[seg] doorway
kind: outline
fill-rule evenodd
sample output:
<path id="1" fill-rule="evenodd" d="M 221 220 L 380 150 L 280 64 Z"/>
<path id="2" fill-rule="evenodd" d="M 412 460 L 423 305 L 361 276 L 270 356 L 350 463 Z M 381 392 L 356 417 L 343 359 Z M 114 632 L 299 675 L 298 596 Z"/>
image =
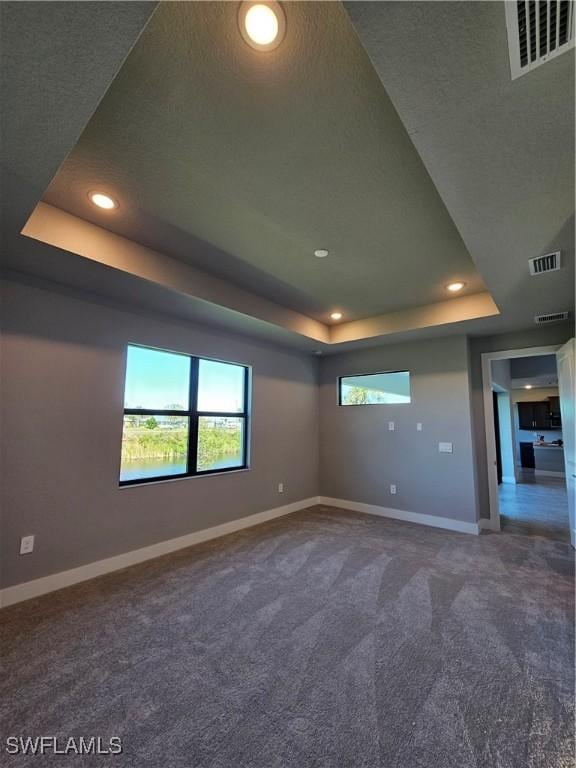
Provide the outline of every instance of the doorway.
<path id="1" fill-rule="evenodd" d="M 554 346 L 482 354 L 483 384 L 490 499 L 490 518 L 486 527 L 511 533 L 535 535 L 574 543 L 573 504 L 570 511 L 568 486 L 575 484 L 573 474 L 568 469 L 570 456 L 565 456 L 565 432 L 573 432 L 574 412 L 573 399 L 568 395 L 574 385 L 564 383 L 564 397 L 559 384 L 557 353 L 561 348 Z M 574 356 L 574 340 L 568 344 L 568 357 Z M 563 423 L 563 416 L 571 420 L 571 427 Z M 568 446 L 567 452 L 573 452 L 573 446 Z"/>
<path id="2" fill-rule="evenodd" d="M 502 457 L 502 451 L 501 428 L 499 416 L 499 412 L 500 408 L 498 400 L 498 393 L 494 390 L 493 395 L 494 425 L 495 441 L 496 448 L 497 474 L 497 481 L 499 486 L 501 485 L 503 480 Z"/>

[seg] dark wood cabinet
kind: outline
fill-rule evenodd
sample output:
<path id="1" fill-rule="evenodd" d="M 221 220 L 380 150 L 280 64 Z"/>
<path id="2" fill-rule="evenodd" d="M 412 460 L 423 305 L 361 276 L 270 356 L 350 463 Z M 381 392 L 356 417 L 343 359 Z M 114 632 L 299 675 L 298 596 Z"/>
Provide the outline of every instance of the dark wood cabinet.
<path id="1" fill-rule="evenodd" d="M 554 396 L 549 398 L 550 412 L 550 421 L 552 429 L 559 429 L 562 425 L 561 418 L 560 401 L 560 397 Z"/>
<path id="2" fill-rule="evenodd" d="M 533 403 L 534 409 L 534 413 L 535 429 L 542 429 L 546 430 L 551 428 L 550 411 L 548 401 Z"/>
<path id="3" fill-rule="evenodd" d="M 535 456 L 533 444 L 528 442 L 520 442 L 520 454 L 521 466 L 524 468 L 535 468 Z"/>
<path id="4" fill-rule="evenodd" d="M 519 424 L 520 429 L 524 430 L 549 429 L 550 425 L 548 402 L 518 402 Z"/>
<path id="5" fill-rule="evenodd" d="M 518 409 L 518 413 L 519 429 L 524 430 L 533 429 L 533 414 L 532 403 L 519 402 L 517 405 Z"/>
<path id="6" fill-rule="evenodd" d="M 548 400 L 537 402 L 518 402 L 519 429 L 523 430 L 542 430 L 559 429 L 561 426 L 559 402 L 559 398 L 549 398 Z M 550 401 L 557 400 L 557 404 Z"/>
<path id="7" fill-rule="evenodd" d="M 527 402 L 519 402 L 518 406 L 519 428 L 522 430 L 530 430 L 534 429 L 533 403 Z"/>

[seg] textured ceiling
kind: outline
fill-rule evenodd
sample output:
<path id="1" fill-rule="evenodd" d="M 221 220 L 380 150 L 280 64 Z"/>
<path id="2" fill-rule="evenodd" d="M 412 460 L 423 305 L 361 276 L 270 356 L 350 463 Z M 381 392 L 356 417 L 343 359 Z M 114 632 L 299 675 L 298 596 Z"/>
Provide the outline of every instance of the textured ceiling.
<path id="1" fill-rule="evenodd" d="M 518 79 L 511 80 L 503 2 L 352 2 L 344 3 L 361 40 L 501 312 L 500 325 L 533 326 L 536 314 L 574 309 L 574 50 L 565 53 Z M 527 259 L 561 249 L 564 269 L 535 278 L 529 276 Z"/>
<path id="2" fill-rule="evenodd" d="M 340 3 L 284 3 L 288 22 L 286 39 L 275 52 L 264 54 L 250 49 L 238 34 L 236 3 L 164 3 L 160 5 L 44 197 L 47 202 L 318 319 L 327 320 L 330 309 L 343 309 L 347 321 L 446 300 L 445 284 L 456 277 L 466 282 L 466 294 L 486 290 L 452 221 Z M 104 215 L 89 204 L 86 193 L 95 188 L 106 188 L 121 200 L 121 209 L 113 215 Z M 318 247 L 330 249 L 330 258 L 319 261 L 311 254 Z"/>
<path id="3" fill-rule="evenodd" d="M 77 140 L 135 41 L 156 7 L 154 2 L 116 2 L 112 5 L 88 1 L 79 3 L 55 2 L 0 2 L 0 77 L 2 132 L 0 144 L 0 162 L 2 170 L 2 223 L 3 257 L 7 257 L 6 246 L 18 233 L 67 154 Z"/>
<path id="4" fill-rule="evenodd" d="M 192 145 L 198 179 L 216 208 L 222 203 L 220 219 L 207 218 L 219 237 L 228 237 L 231 218 L 241 238 L 261 228 L 264 243 L 289 242 L 273 252 L 275 266 L 289 271 L 302 258 L 302 287 L 264 267 L 257 251 L 241 257 L 224 242 L 194 230 L 186 216 L 190 199 L 202 209 L 209 202 L 184 190 L 176 224 L 163 214 L 174 203 L 169 176 L 158 171 L 158 158 L 172 153 L 162 134 L 148 149 L 151 161 L 132 148 L 149 117 L 113 121 L 113 144 L 121 143 L 129 165 L 151 164 L 161 191 L 138 188 L 136 197 L 117 191 L 123 202 L 121 226 L 132 239 L 151 242 L 161 253 L 154 254 L 160 279 L 145 277 L 144 264 L 124 269 L 111 252 L 99 259 L 79 258 L 80 251 L 19 234 L 55 173 L 80 136 L 101 101 L 103 106 L 123 75 L 122 63 L 143 30 L 154 29 L 156 3 L 119 2 L 109 3 L 0 2 L 2 70 L 2 221 L 0 258 L 5 268 L 37 275 L 105 297 L 122 306 L 155 310 L 309 350 L 335 352 L 348 348 L 452 334 L 491 334 L 533 327 L 533 314 L 573 307 L 574 263 L 574 57 L 570 52 L 515 81 L 510 80 L 503 5 L 497 2 L 355 2 L 345 6 L 367 55 L 353 38 L 339 3 L 296 3 L 302 22 L 288 30 L 286 60 L 266 54 L 266 69 L 260 56 L 246 46 L 237 48 L 232 67 L 222 66 L 238 33 L 233 22 L 224 24 L 226 4 L 169 3 L 187 12 L 222 14 L 207 59 L 223 73 L 196 106 L 221 116 L 236 108 L 227 126 L 215 120 L 215 158 L 203 156 L 196 145 L 207 140 L 188 120 L 197 108 L 183 85 L 186 107 L 173 98 L 172 85 L 141 62 L 131 100 L 152 89 L 150 112 L 169 112 L 177 146 Z M 407 217 L 417 230 L 405 232 L 408 242 L 421 240 L 422 226 L 439 227 L 442 217 L 413 216 L 414 205 L 433 198 L 433 211 L 441 210 L 430 177 L 501 312 L 459 312 L 459 299 L 335 326 L 324 344 L 290 326 L 306 325 L 307 317 L 288 312 L 282 304 L 312 315 L 325 311 L 321 292 L 343 284 L 355 307 L 393 294 L 395 302 L 405 289 L 431 290 L 426 274 L 415 268 L 402 279 L 400 261 L 413 265 L 414 253 L 380 251 L 386 267 L 376 279 L 362 267 L 365 248 L 343 257 L 335 241 L 323 241 L 325 201 L 352 201 L 364 223 L 363 244 L 379 226 L 386 237 L 398 237 Z M 287 176 L 291 162 L 305 169 L 299 186 L 289 192 L 287 185 L 270 184 L 271 200 L 264 199 L 262 210 L 250 208 L 262 181 L 237 156 L 225 168 L 221 153 L 261 153 L 252 167 L 261 172 L 275 166 L 278 141 L 284 146 L 294 133 L 302 139 L 282 165 Z M 231 279 L 217 301 L 203 300 L 197 291 L 168 285 L 162 254 L 165 241 L 187 272 L 183 283 L 207 282 L 182 261 Z M 554 248 L 563 250 L 563 271 L 530 279 L 526 259 Z M 201 44 L 201 26 L 186 30 L 161 30 L 165 54 Z M 300 91 L 290 98 L 280 88 L 299 68 L 289 55 L 305 48 L 314 48 L 307 72 L 299 74 Z M 227 196 L 211 188 L 203 170 L 211 163 L 232 183 L 242 173 L 242 184 Z M 300 214 L 304 228 L 274 231 L 268 215 L 270 206 L 283 209 L 286 222 Z M 309 90 L 312 102 L 307 119 L 295 119 L 295 100 Z M 114 173 L 104 180 L 95 164 L 87 181 L 114 186 L 127 179 Z M 254 146 L 249 129 L 256 108 L 261 119 L 261 147 Z M 353 104 L 353 109 L 321 119 L 320 112 L 329 104 Z M 233 307 L 264 304 L 257 294 L 270 298 L 268 316 Z M 319 246 L 333 249 L 333 258 L 319 263 L 308 254 Z M 331 232 L 346 237 L 347 211 L 345 204 Z M 325 34 L 339 42 L 328 59 L 322 54 Z M 466 253 L 448 218 L 449 244 Z M 318 72 L 332 68 L 339 73 L 330 90 L 328 73 L 318 81 Z M 363 195 L 378 200 L 364 211 L 355 198 Z M 307 136 L 324 138 L 316 152 L 309 151 Z M 97 223 L 114 230 L 120 221 L 108 216 Z M 82 200 L 86 190 L 75 188 L 70 210 Z M 230 71 L 241 87 L 231 92 L 226 81 Z M 398 185 L 394 191 L 386 184 L 393 168 Z M 75 213 L 87 219 L 94 211 L 79 207 Z M 363 140 L 356 128 L 363 120 L 367 135 Z M 349 161 L 355 151 L 361 161 L 357 169 Z M 486 302 L 488 293 L 463 298 Z M 153 214 L 148 195 L 161 208 Z M 364 153 L 358 142 L 366 141 L 370 151 Z M 175 177 L 189 179 L 187 169 Z M 281 106 L 272 102 L 282 92 Z M 242 293 L 232 282 L 250 289 Z M 344 162 L 349 176 L 339 171 Z"/>
<path id="5" fill-rule="evenodd" d="M 513 388 L 522 388 L 529 383 L 533 388 L 542 387 L 557 386 L 558 382 L 557 365 L 556 355 L 541 355 L 541 356 L 514 358 L 510 360 L 510 373 Z"/>

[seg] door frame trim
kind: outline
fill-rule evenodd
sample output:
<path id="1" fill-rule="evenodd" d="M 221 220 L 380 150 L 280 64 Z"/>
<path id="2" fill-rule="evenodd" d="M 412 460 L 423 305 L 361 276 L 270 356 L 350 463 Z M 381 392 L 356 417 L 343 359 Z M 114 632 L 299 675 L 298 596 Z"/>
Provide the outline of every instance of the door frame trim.
<path id="1" fill-rule="evenodd" d="M 483 522 L 483 528 L 495 531 L 500 531 L 500 519 L 499 498 L 496 465 L 496 443 L 494 431 L 494 413 L 492 397 L 491 374 L 491 361 L 498 360 L 555 354 L 563 345 L 557 344 L 545 346 L 514 349 L 483 353 L 481 354 L 482 368 L 482 381 L 484 416 L 484 424 L 489 492 L 489 501 L 490 517 Z"/>

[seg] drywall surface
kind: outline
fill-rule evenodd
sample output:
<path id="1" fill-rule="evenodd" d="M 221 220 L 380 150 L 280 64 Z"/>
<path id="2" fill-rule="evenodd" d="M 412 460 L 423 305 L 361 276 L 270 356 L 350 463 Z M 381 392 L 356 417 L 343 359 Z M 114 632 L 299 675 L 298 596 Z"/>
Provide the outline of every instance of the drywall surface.
<path id="1" fill-rule="evenodd" d="M 516 481 L 515 468 L 514 427 L 512 403 L 510 394 L 511 390 L 511 364 L 509 359 L 491 361 L 491 369 L 492 389 L 497 392 L 498 415 L 500 438 L 500 451 L 502 466 L 502 474 L 504 482 L 512 482 Z"/>
<path id="2" fill-rule="evenodd" d="M 504 392 L 499 392 L 497 396 L 498 416 L 500 440 L 500 450 L 502 466 L 502 474 L 504 482 L 515 482 L 516 478 L 515 467 L 515 448 L 513 424 L 513 418 L 510 393 Z"/>
<path id="3" fill-rule="evenodd" d="M 507 392 L 511 390 L 511 367 L 509 359 L 505 359 L 501 360 L 495 360 L 491 362 L 491 373 L 492 383 L 496 385 L 500 392 L 503 390 Z"/>
<path id="4" fill-rule="evenodd" d="M 2 520 L 1 583 L 4 587 L 56 573 L 313 496 L 318 494 L 318 363 L 314 357 L 157 316 L 122 311 L 49 284 L 41 286 L 6 280 L 2 287 L 3 330 L 2 335 Z M 251 470 L 120 488 L 118 484 L 122 423 L 126 346 L 129 342 L 246 364 L 253 367 Z M 20 537 L 30 534 L 36 535 L 34 553 L 19 556 Z M 284 494 L 278 494 L 278 482 L 284 482 Z"/>
<path id="5" fill-rule="evenodd" d="M 481 518 L 490 518 L 484 411 L 482 385 L 482 354 L 484 353 L 562 344 L 573 336 L 573 324 L 569 322 L 512 333 L 480 337 L 470 339 L 470 375 L 477 484 L 479 513 Z"/>
<path id="6" fill-rule="evenodd" d="M 450 337 L 353 351 L 323 359 L 320 368 L 320 493 L 324 496 L 475 523 L 477 516 L 474 483 L 474 467 L 469 394 L 467 341 L 465 337 Z M 337 380 L 339 376 L 399 370 L 410 370 L 412 403 L 396 405 L 337 406 Z M 452 442 L 454 453 L 439 453 L 439 442 Z M 397 485 L 397 494 L 390 494 L 390 484 Z M 394 422 L 394 432 L 389 429 L 389 422 Z M 422 431 L 417 430 L 417 423 L 422 424 Z"/>

